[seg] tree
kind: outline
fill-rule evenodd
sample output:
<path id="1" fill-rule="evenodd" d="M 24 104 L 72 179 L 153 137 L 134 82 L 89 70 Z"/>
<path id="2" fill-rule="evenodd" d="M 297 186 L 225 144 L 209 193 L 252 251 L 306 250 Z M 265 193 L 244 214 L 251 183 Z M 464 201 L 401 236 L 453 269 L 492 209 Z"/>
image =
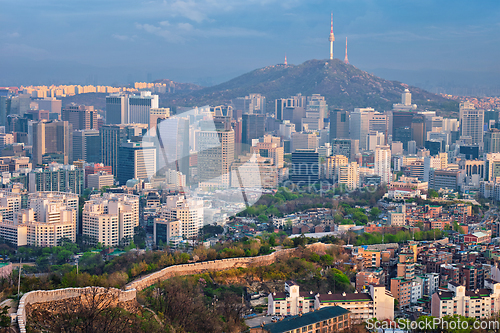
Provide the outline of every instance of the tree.
<path id="1" fill-rule="evenodd" d="M 8 306 L 4 306 L 6 307 L 1 308 L 0 313 L 0 327 L 7 328 L 5 327 L 10 327 L 11 323 L 11 319 L 8 311 L 10 307 Z"/>
<path id="2" fill-rule="evenodd" d="M 373 207 L 370 211 L 370 217 L 373 221 L 377 220 L 379 215 L 381 214 L 381 210 L 379 208 L 375 207 Z"/>
<path id="3" fill-rule="evenodd" d="M 266 223 L 270 220 L 269 219 L 266 215 L 262 214 L 261 213 L 258 217 L 259 222 L 262 223 Z"/>
<path id="4" fill-rule="evenodd" d="M 428 192 L 429 197 L 431 198 L 435 198 L 439 197 L 439 193 L 433 189 L 429 189 Z"/>
<path id="5" fill-rule="evenodd" d="M 108 289 L 92 287 L 84 290 L 81 296 L 52 302 L 40 303 L 34 310 L 31 304 L 27 306 L 27 330 L 33 332 L 79 332 L 96 333 L 100 332 L 109 333 L 156 332 L 159 332 L 159 325 L 154 325 L 154 319 L 142 317 L 143 313 L 140 312 L 138 304 L 135 307 L 138 313 L 130 313 L 119 307 L 118 291 L 115 289 Z"/>

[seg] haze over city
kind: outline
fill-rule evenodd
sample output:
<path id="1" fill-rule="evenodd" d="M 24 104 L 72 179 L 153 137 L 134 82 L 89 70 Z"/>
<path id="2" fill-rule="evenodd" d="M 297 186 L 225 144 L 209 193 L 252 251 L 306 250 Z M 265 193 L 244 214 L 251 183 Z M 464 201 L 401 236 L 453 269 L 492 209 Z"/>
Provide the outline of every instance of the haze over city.
<path id="1" fill-rule="evenodd" d="M 175 333 L 375 333 L 454 332 L 487 333 L 500 331 L 500 8 L 498 2 L 434 1 L 212 0 L 0 1 L 0 332 Z"/>
<path id="2" fill-rule="evenodd" d="M 388 79 L 395 79 L 429 89 L 436 86 L 461 87 L 498 87 L 500 43 L 500 5 L 494 1 L 469 2 L 465 1 L 355 1 L 232 1 L 127 1 L 94 1 L 74 2 L 44 1 L 1 1 L 0 26 L 0 85 L 68 83 L 87 84 L 120 84 L 165 78 L 180 82 L 189 82 L 205 85 L 219 83 L 251 70 L 282 62 L 286 53 L 289 64 L 299 64 L 310 59 L 327 59 L 329 50 L 327 42 L 330 13 L 334 12 L 335 57 L 343 59 L 345 37 L 349 37 L 349 58 L 353 65 Z"/>

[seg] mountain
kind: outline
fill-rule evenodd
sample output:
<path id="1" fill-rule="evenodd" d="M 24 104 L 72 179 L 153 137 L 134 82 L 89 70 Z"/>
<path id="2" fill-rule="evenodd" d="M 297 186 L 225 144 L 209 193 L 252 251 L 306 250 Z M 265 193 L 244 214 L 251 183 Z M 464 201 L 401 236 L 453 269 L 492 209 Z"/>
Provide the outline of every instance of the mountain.
<path id="1" fill-rule="evenodd" d="M 330 108 L 342 108 L 348 110 L 358 107 L 372 107 L 380 111 L 392 109 L 392 104 L 401 102 L 401 94 L 405 88 L 409 88 L 412 94 L 412 101 L 420 106 L 435 110 L 455 111 L 459 109 L 457 102 L 449 100 L 416 87 L 409 86 L 401 82 L 386 80 L 361 70 L 338 59 L 331 60 L 311 60 L 298 65 L 274 65 L 255 70 L 218 85 L 203 88 L 197 85 L 186 83 L 177 83 L 167 79 L 154 81 L 164 83 L 173 88 L 168 92 L 160 95 L 160 107 L 215 105 L 228 103 L 234 98 L 246 96 L 252 93 L 260 93 L 266 97 L 269 111 L 274 109 L 274 100 L 278 98 L 286 98 L 300 93 L 305 96 L 320 94 L 325 97 Z M 93 105 L 101 110 L 105 108 L 105 94 L 82 94 L 80 95 L 63 98 L 63 105 L 73 102 L 80 104 Z"/>
<path id="2" fill-rule="evenodd" d="M 373 107 L 380 110 L 392 109 L 392 104 L 400 102 L 402 93 L 405 88 L 409 88 L 412 94 L 413 102 L 422 106 L 428 106 L 434 109 L 455 108 L 454 104 L 439 95 L 433 94 L 416 87 L 412 87 L 397 81 L 389 81 L 363 71 L 338 59 L 331 60 L 311 60 L 298 65 L 274 65 L 252 71 L 221 84 L 178 95 L 164 95 L 160 99 L 165 106 L 202 105 L 216 105 L 229 102 L 231 99 L 253 93 L 259 93 L 265 96 L 270 106 L 274 109 L 274 99 L 281 98 L 286 98 L 300 93 L 304 95 L 320 94 L 325 96 L 328 105 L 332 108 L 338 108 L 351 109 L 357 107 Z"/>

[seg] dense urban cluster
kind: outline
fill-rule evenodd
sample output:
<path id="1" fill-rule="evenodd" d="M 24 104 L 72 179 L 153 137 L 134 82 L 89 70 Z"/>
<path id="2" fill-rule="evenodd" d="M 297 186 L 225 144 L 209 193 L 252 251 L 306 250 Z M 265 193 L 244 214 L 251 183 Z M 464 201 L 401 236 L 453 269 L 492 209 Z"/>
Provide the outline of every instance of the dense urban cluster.
<path id="1" fill-rule="evenodd" d="M 166 83 L 136 83 L 134 88 L 64 86 L 7 88 L 0 90 L 0 215 L 0 236 L 5 248 L 0 267 L 0 275 L 7 279 L 14 274 L 13 260 L 35 261 L 34 266 L 24 268 L 47 289 L 91 284 L 122 287 L 137 277 L 172 265 L 240 257 L 264 256 L 284 248 L 298 248 L 301 264 L 289 258 L 288 265 L 302 265 L 309 278 L 288 272 L 278 263 L 263 270 L 248 268 L 231 273 L 238 279 L 261 276 L 259 287 L 244 286 L 242 306 L 217 309 L 235 320 L 231 327 L 245 327 L 238 316 L 262 311 L 277 323 L 257 325 L 251 332 L 290 332 L 300 328 L 350 329 L 371 319 L 383 321 L 427 315 L 489 318 L 500 311 L 500 272 L 496 265 L 500 251 L 496 241 L 500 231 L 495 202 L 500 199 L 500 123 L 498 110 L 481 108 L 492 105 L 468 99 L 461 102 L 456 119 L 448 112 L 423 109 L 412 103 L 410 90 L 401 90 L 401 101 L 390 110 L 378 110 L 368 107 L 346 110 L 329 107 L 322 95 L 296 96 L 268 101 L 263 94 L 251 94 L 217 106 L 161 108 L 158 94 L 170 93 L 176 87 Z M 172 283 L 189 283 L 192 300 L 204 311 L 204 302 L 195 295 L 228 297 L 235 306 L 234 291 L 223 294 L 211 290 L 229 284 L 215 277 L 202 276 L 212 287 L 194 280 Z M 59 97 L 90 92 L 107 92 L 104 109 L 74 104 L 63 105 Z M 149 305 L 160 310 L 167 301 L 147 292 Z M 24 290 L 29 291 L 34 282 L 23 278 Z M 329 243 L 327 249 L 315 249 L 314 242 Z M 221 329 L 222 322 L 214 321 L 210 330 Z M 161 287 L 174 292 L 170 284 Z M 281 283 L 265 285 L 273 279 Z M 173 318 L 167 325 L 177 326 Z"/>

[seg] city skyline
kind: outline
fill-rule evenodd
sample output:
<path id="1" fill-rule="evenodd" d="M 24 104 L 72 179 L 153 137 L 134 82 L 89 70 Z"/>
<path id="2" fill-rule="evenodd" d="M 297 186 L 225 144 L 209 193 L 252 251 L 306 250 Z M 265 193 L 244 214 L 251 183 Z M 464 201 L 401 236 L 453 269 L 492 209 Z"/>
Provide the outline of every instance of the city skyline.
<path id="1" fill-rule="evenodd" d="M 298 64 L 309 59 L 327 59 L 329 55 L 328 34 L 330 27 L 330 13 L 334 13 L 334 32 L 339 42 L 348 37 L 350 62 L 358 67 L 392 79 L 415 78 L 413 84 L 420 79 L 422 71 L 442 69 L 441 81 L 471 76 L 470 71 L 499 73 L 500 69 L 496 61 L 498 33 L 499 6 L 495 3 L 477 5 L 463 2 L 450 7 L 447 2 L 434 3 L 426 2 L 400 4 L 361 2 L 356 4 L 342 1 L 333 3 L 295 1 L 291 3 L 272 1 L 230 2 L 188 1 L 133 3 L 99 2 L 99 8 L 95 2 L 78 5 L 55 6 L 53 2 L 43 1 L 25 7 L 4 2 L 5 12 L 1 14 L 0 45 L 4 51 L 0 58 L 4 75 L 0 85 L 14 85 L 36 83 L 74 82 L 108 84 L 166 78 L 181 82 L 193 82 L 206 85 L 218 83 L 251 70 L 282 62 L 285 54 L 289 63 Z M 471 83 L 499 83 L 490 74 Z M 333 57 L 343 59 L 342 47 L 337 46 Z M 439 83 L 435 75 L 428 78 L 428 84 Z"/>

